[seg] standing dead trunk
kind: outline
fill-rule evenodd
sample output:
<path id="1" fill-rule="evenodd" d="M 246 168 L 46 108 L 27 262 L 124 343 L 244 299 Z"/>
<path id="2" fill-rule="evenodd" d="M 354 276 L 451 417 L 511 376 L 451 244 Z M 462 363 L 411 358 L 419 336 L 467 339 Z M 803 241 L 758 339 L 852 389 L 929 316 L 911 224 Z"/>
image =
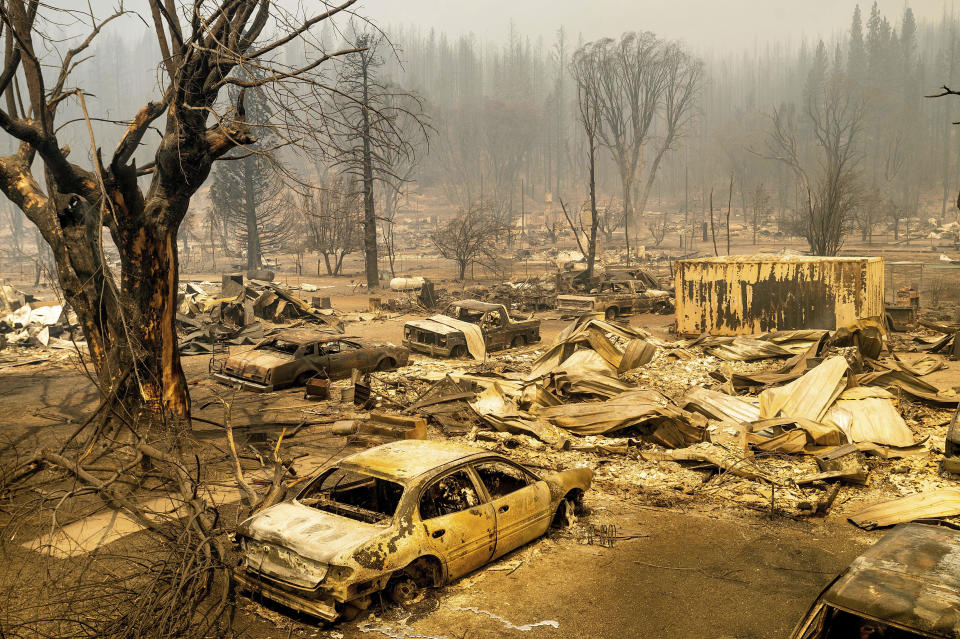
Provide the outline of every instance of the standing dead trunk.
<path id="1" fill-rule="evenodd" d="M 733 174 L 731 174 L 729 185 L 728 198 L 728 206 L 726 214 L 726 223 L 727 255 L 730 255 L 731 249 L 731 231 L 730 227 L 731 221 L 732 194 L 734 179 Z"/>
<path id="2" fill-rule="evenodd" d="M 375 289 L 379 287 L 379 277 L 376 214 L 375 215 L 373 163 L 371 148 L 371 137 L 369 105 L 369 58 L 363 54 L 361 66 L 362 81 L 363 87 L 361 111 L 362 116 L 361 131 L 363 145 L 362 168 L 362 184 L 364 203 L 364 248 L 366 261 L 365 270 L 368 289 Z"/>
<path id="3" fill-rule="evenodd" d="M 259 230 L 257 216 L 257 197 L 254 181 L 249 173 L 252 163 L 256 160 L 248 158 L 243 161 L 244 201 L 244 218 L 246 229 L 247 255 L 247 271 L 260 270 L 262 266 L 262 261 Z"/>
<path id="4" fill-rule="evenodd" d="M 597 209 L 596 196 L 596 146 L 594 137 L 590 136 L 588 141 L 589 147 L 589 155 L 588 159 L 589 167 L 589 193 L 590 199 L 591 221 L 587 260 L 587 280 L 592 279 L 595 266 L 597 246 L 597 235 L 599 223 L 599 217 Z"/>
<path id="5" fill-rule="evenodd" d="M 624 217 L 624 231 L 625 241 L 626 263 L 631 264 L 631 252 L 629 232 L 629 222 L 631 214 L 631 200 L 630 202 L 631 191 L 629 178 L 623 177 L 623 195 Z"/>

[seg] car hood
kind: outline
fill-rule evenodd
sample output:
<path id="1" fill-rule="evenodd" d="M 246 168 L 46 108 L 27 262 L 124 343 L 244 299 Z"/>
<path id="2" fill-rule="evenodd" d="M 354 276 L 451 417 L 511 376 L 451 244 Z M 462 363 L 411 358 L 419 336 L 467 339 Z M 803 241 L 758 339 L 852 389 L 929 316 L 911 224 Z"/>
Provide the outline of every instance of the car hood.
<path id="1" fill-rule="evenodd" d="M 339 554 L 352 551 L 386 530 L 385 526 L 356 521 L 294 502 L 282 502 L 254 515 L 241 523 L 238 529 L 241 535 L 289 549 L 306 558 L 329 564 Z"/>
<path id="2" fill-rule="evenodd" d="M 423 320 L 414 320 L 407 322 L 406 326 L 410 326 L 431 332 L 445 335 L 462 332 L 460 330 L 440 323 L 429 319 Z"/>

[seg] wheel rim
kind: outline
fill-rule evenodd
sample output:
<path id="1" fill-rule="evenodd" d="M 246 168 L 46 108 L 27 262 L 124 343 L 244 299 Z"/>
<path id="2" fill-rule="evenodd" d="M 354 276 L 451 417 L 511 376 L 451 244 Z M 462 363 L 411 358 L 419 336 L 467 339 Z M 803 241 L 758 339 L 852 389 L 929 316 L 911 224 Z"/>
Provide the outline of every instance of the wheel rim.
<path id="1" fill-rule="evenodd" d="M 606 319 L 611 320 L 615 319 L 617 315 L 617 313 L 615 309 L 608 309 L 606 312 Z"/>
<path id="2" fill-rule="evenodd" d="M 402 605 L 407 605 L 417 602 L 423 593 L 411 577 L 406 577 L 397 581 L 391 589 L 391 598 L 396 603 Z"/>

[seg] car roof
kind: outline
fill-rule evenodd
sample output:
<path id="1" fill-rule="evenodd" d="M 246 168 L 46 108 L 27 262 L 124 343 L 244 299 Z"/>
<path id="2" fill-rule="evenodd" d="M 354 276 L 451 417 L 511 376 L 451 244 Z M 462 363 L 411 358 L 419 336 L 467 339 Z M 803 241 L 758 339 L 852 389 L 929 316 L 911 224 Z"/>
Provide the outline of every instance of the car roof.
<path id="1" fill-rule="evenodd" d="M 341 339 L 344 337 L 335 333 L 310 329 L 287 329 L 266 339 L 278 339 L 293 343 L 300 345 L 321 341 L 336 339 Z"/>
<path id="2" fill-rule="evenodd" d="M 486 450 L 443 441 L 410 439 L 393 442 L 374 447 L 344 458 L 340 462 L 340 466 L 362 471 L 385 478 L 401 481 L 413 479 L 431 470 L 471 456 L 490 452 Z"/>
<path id="3" fill-rule="evenodd" d="M 458 300 L 450 303 L 451 306 L 458 306 L 470 310 L 485 312 L 500 309 L 501 305 L 484 302 L 477 300 Z"/>
<path id="4" fill-rule="evenodd" d="M 883 621 L 889 621 L 904 627 L 942 637 L 960 637 L 960 532 L 941 527 L 919 524 L 905 524 L 897 527 L 859 557 L 850 566 L 822 595 L 822 600 L 828 604 Z"/>

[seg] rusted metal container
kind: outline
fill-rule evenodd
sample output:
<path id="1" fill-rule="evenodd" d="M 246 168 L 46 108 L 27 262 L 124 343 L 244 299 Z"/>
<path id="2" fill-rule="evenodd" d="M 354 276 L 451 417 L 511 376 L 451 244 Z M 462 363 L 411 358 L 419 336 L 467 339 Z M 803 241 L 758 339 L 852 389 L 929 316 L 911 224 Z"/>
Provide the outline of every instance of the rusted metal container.
<path id="1" fill-rule="evenodd" d="M 838 257 L 747 255 L 683 260 L 677 262 L 675 275 L 677 333 L 690 336 L 706 333 L 713 335 L 745 335 L 777 330 L 808 329 L 835 329 L 866 317 L 881 317 L 884 311 L 884 265 L 882 257 Z"/>

